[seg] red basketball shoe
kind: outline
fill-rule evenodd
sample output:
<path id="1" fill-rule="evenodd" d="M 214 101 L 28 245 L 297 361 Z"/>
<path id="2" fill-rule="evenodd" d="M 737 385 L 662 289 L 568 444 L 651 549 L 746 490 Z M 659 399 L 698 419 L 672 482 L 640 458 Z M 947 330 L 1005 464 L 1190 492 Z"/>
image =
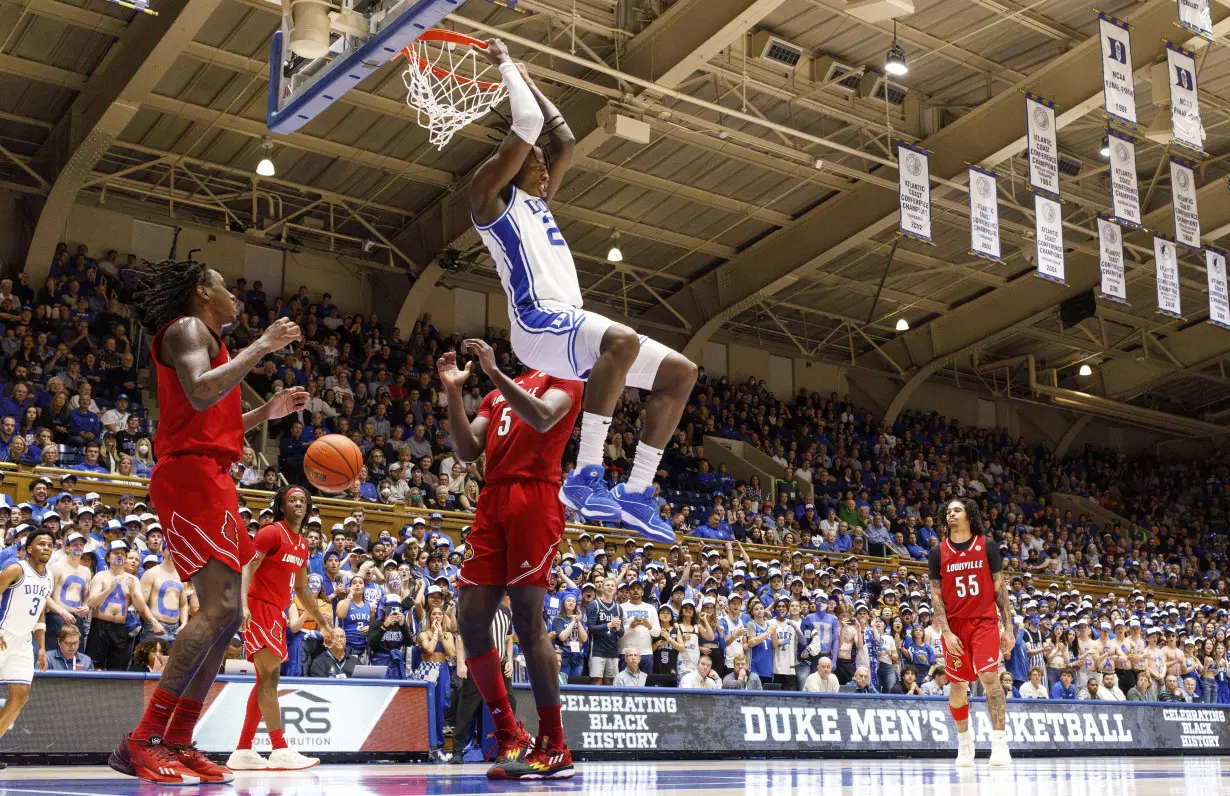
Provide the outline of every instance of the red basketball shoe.
<path id="1" fill-rule="evenodd" d="M 526 753 L 534 747 L 534 740 L 526 731 L 522 724 L 518 721 L 515 733 L 502 737 L 503 733 L 499 731 L 495 733 L 497 744 L 494 754 L 493 766 L 488 770 L 487 775 L 489 779 L 509 779 L 505 771 L 508 767 L 522 761 Z"/>
<path id="2" fill-rule="evenodd" d="M 176 752 L 162 742 L 161 736 L 153 736 L 144 740 L 132 739 L 131 734 L 120 742 L 109 757 L 108 764 L 115 771 L 153 783 L 173 785 L 199 785 L 202 781 L 201 775 L 181 763 Z"/>
<path id="3" fill-rule="evenodd" d="M 547 736 L 540 736 L 535 747 L 528 755 L 509 761 L 504 766 L 497 766 L 501 772 L 499 776 L 491 777 L 496 768 L 488 772 L 488 778 L 536 780 L 543 779 L 565 779 L 573 777 L 575 773 L 570 751 L 564 744 L 553 746 Z"/>
<path id="4" fill-rule="evenodd" d="M 222 783 L 231 782 L 234 778 L 233 772 L 229 769 L 212 761 L 196 747 L 195 743 L 181 745 L 167 744 L 167 746 L 174 752 L 182 765 L 199 775 L 202 783 Z"/>

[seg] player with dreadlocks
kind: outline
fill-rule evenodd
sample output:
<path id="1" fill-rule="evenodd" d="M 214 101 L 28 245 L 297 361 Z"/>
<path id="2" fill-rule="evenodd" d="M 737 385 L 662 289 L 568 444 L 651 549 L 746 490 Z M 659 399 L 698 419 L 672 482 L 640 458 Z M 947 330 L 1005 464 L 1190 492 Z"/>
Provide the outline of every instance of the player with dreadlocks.
<path id="1" fill-rule="evenodd" d="M 156 464 L 150 476 L 149 495 L 162 520 L 168 552 L 182 578 L 192 582 L 202 608 L 179 633 L 159 682 L 136 729 L 117 745 L 108 762 L 114 770 L 155 783 L 182 784 L 231 781 L 231 771 L 210 761 L 192 743 L 192 734 L 229 643 L 240 624 L 241 569 L 252 555 L 252 542 L 238 519 L 238 495 L 227 469 L 241 457 L 245 432 L 262 422 L 286 416 L 307 404 L 308 394 L 299 386 L 282 392 L 262 406 L 244 414 L 237 384 L 266 356 L 302 339 L 298 326 L 280 318 L 255 342 L 232 359 L 220 337 L 223 328 L 235 322 L 237 308 L 221 274 L 198 261 L 153 263 L 134 295 L 139 322 L 153 336 L 152 353 L 156 368 L 161 417 L 155 438 Z"/>
<path id="2" fill-rule="evenodd" d="M 990 765 L 1005 766 L 1012 762 L 1006 739 L 1006 696 L 998 675 L 1001 654 L 1008 655 L 1016 644 L 1013 608 L 999 550 L 993 541 L 986 537 L 980 510 L 976 502 L 968 499 L 953 499 L 945 507 L 947 537 L 929 552 L 929 574 L 933 611 L 932 624 L 942 635 L 946 676 L 950 682 L 949 708 L 957 729 L 958 750 L 957 767 L 973 767 L 975 755 L 974 735 L 969 731 L 968 684 L 976 678 L 983 684 L 992 727 Z M 1000 620 L 1005 624 L 1001 633 Z"/>

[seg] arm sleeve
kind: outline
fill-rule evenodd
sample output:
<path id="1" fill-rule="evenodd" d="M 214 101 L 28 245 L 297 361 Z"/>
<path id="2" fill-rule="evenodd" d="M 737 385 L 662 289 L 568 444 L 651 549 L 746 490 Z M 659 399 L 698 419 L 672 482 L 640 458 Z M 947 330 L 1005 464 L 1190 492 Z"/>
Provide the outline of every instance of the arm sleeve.
<path id="1" fill-rule="evenodd" d="M 941 580 L 942 576 L 941 569 L 941 555 L 939 546 L 937 544 L 928 551 L 928 560 L 929 578 L 932 580 Z M 990 553 L 991 547 L 988 543 L 988 559 L 990 559 Z M 999 570 L 993 566 L 992 569 L 992 574 Z M 996 561 L 998 561 L 998 550 L 996 550 Z"/>
<path id="2" fill-rule="evenodd" d="M 544 122 L 543 112 L 532 92 L 514 63 L 506 62 L 500 65 L 500 70 L 508 91 L 512 115 L 511 131 L 527 143 L 532 144 L 539 138 Z"/>
<path id="3" fill-rule="evenodd" d="M 986 552 L 990 571 L 993 576 L 1003 570 L 1002 557 L 997 543 L 989 537 L 986 537 Z M 938 547 L 933 549 L 938 551 Z"/>

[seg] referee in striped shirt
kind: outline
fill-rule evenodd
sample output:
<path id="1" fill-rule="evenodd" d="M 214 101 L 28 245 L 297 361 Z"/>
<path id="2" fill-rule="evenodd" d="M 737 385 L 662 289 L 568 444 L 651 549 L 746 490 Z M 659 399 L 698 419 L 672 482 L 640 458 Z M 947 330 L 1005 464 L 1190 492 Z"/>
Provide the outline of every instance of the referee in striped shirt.
<path id="1" fill-rule="evenodd" d="M 475 735 L 474 719 L 483 707 L 482 697 L 465 665 L 465 654 L 463 642 L 459 633 L 456 640 L 458 666 L 455 674 L 460 680 L 460 687 L 453 690 L 454 698 L 452 707 L 455 712 L 452 740 L 452 763 L 459 764 L 463 763 L 462 752 Z M 510 680 L 513 672 L 513 641 L 512 616 L 509 597 L 506 593 L 492 621 L 491 632 L 501 652 L 504 679 L 510 702 L 515 712 L 516 704 L 515 694 Z M 477 725 L 480 731 L 482 725 L 480 720 Z"/>

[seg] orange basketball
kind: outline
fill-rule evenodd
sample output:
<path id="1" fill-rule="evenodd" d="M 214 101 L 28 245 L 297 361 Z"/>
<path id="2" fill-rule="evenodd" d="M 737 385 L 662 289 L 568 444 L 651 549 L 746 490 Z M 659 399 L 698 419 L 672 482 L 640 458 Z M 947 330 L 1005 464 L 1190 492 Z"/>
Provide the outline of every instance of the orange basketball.
<path id="1" fill-rule="evenodd" d="M 359 474 L 363 462 L 360 448 L 348 438 L 339 434 L 328 434 L 314 441 L 309 447 L 304 458 L 304 473 L 311 484 L 322 491 L 332 493 L 340 493 L 352 485 Z"/>

